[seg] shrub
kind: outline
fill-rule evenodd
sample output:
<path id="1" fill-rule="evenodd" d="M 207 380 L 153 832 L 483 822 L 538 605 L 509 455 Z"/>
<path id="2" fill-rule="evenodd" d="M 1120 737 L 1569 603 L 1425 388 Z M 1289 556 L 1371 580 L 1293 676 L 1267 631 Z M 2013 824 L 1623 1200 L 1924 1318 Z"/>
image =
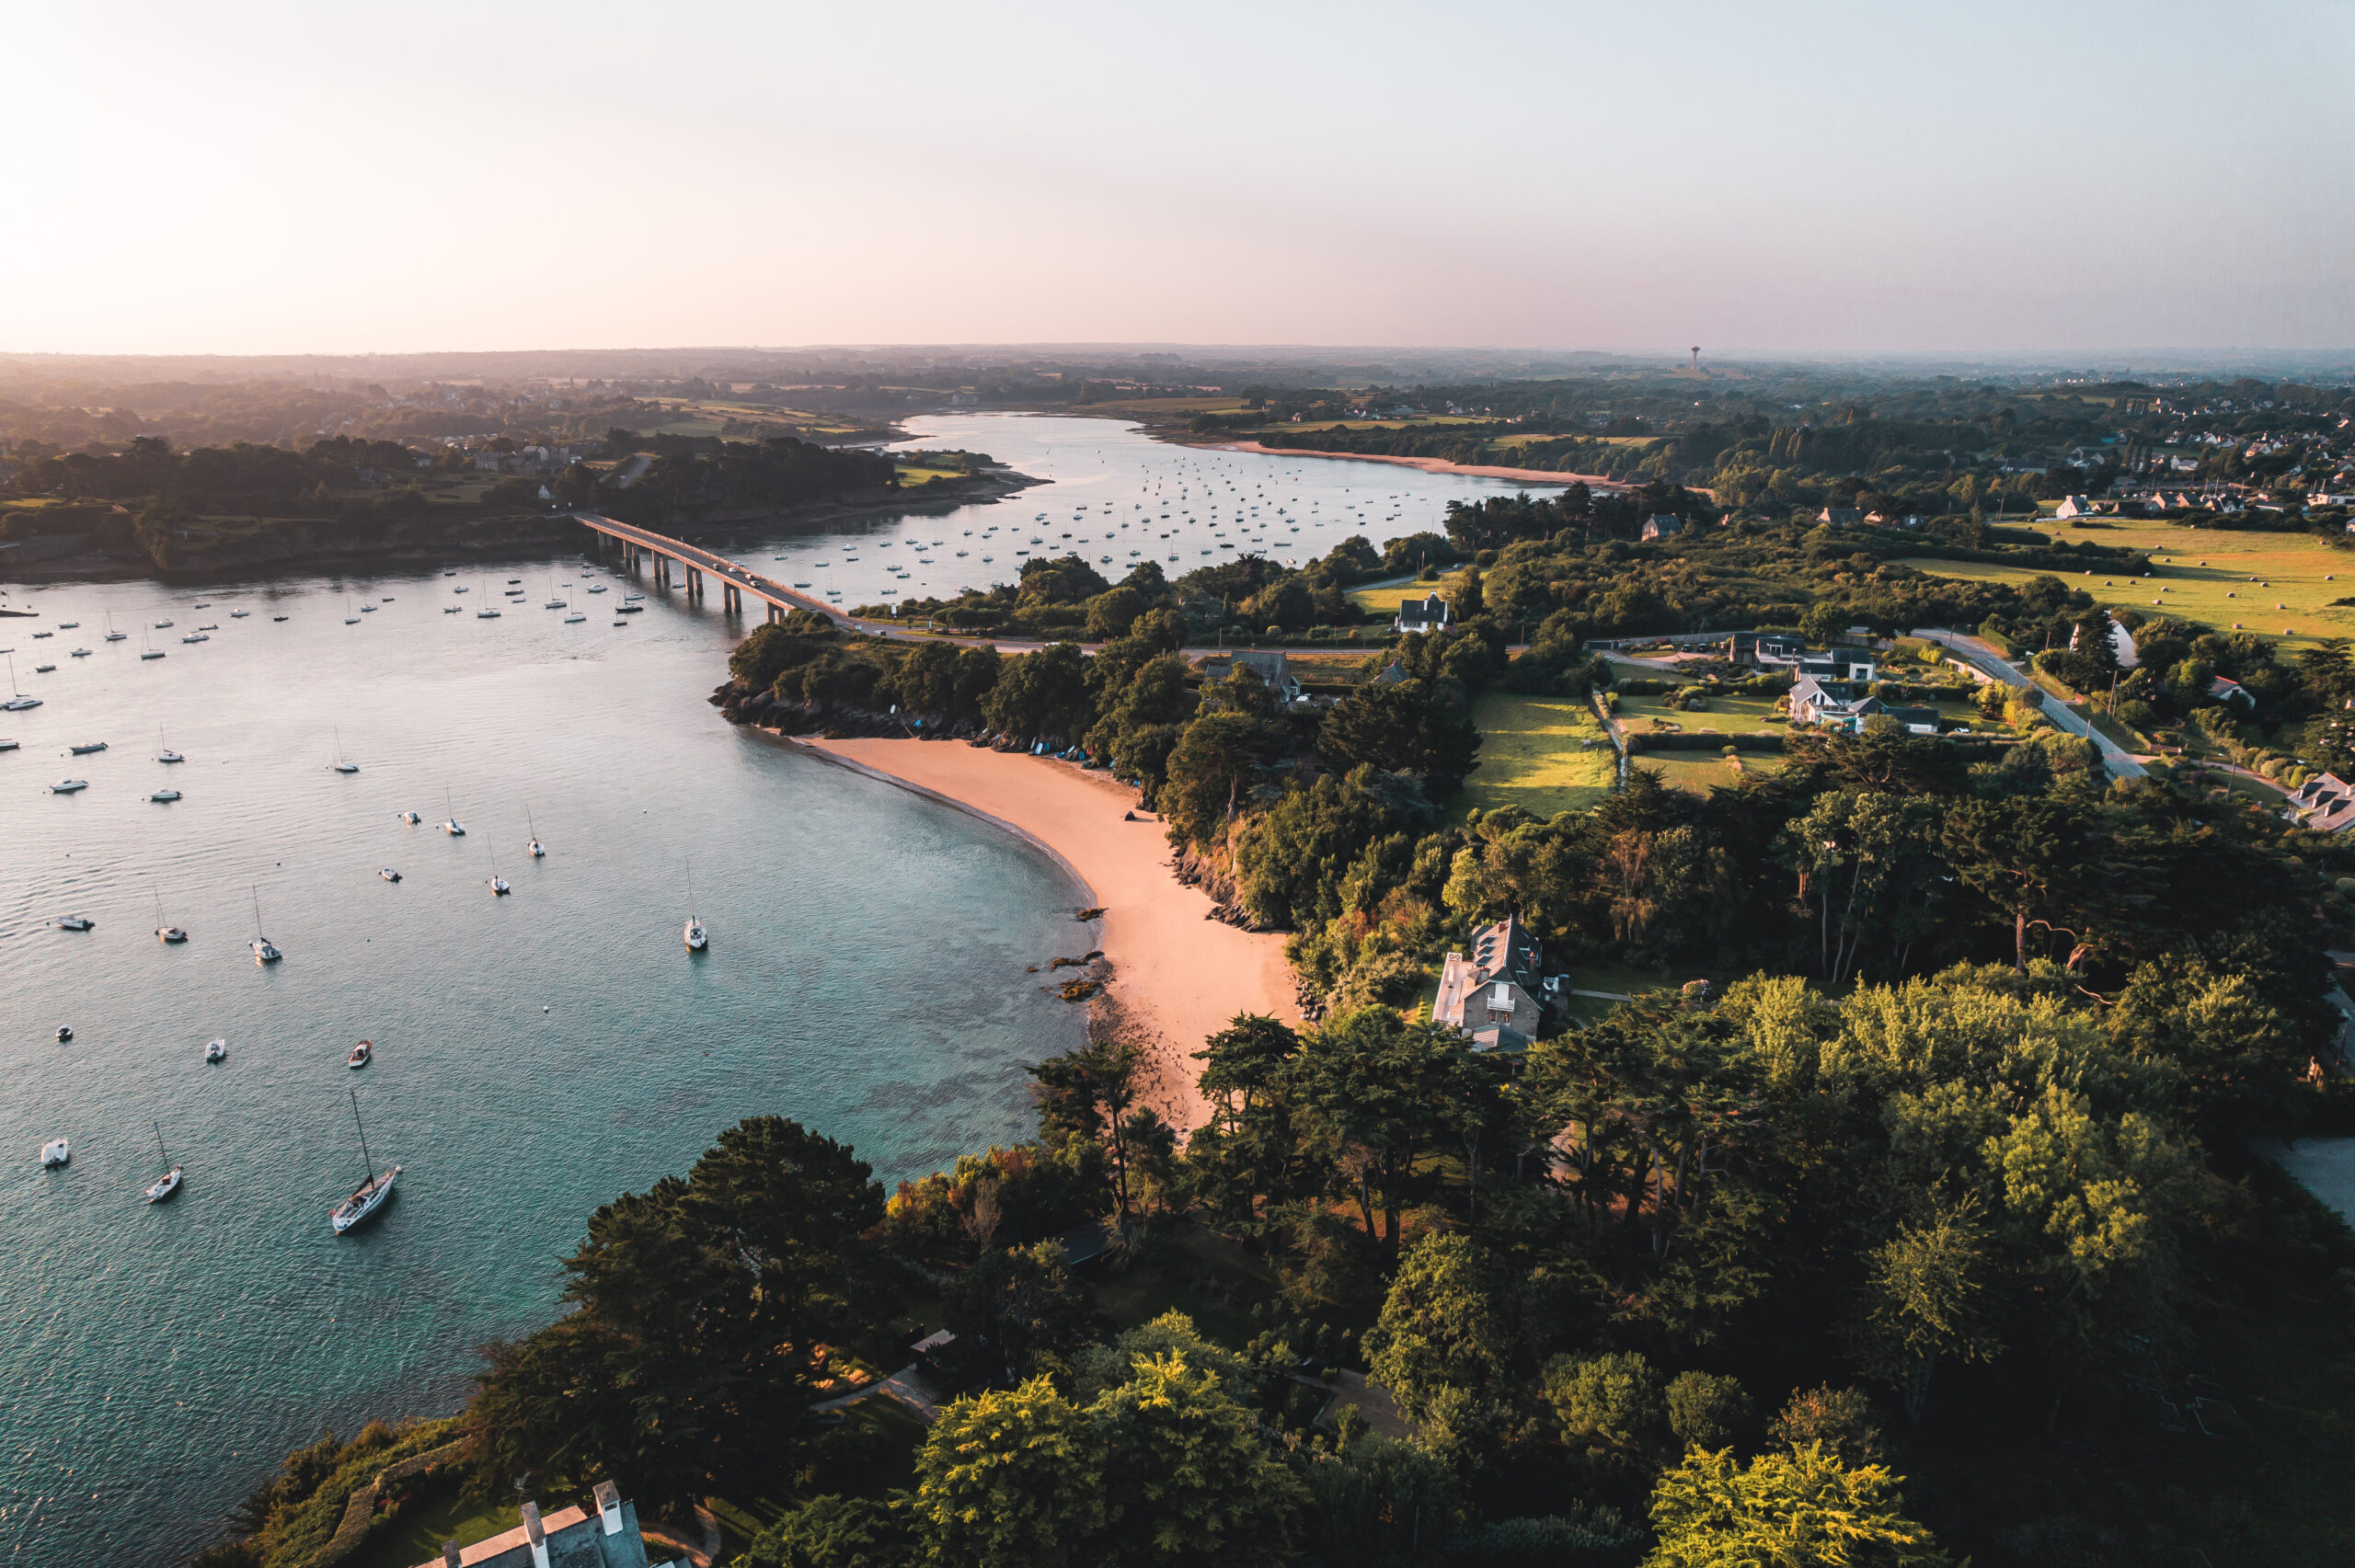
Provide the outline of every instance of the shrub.
<path id="1" fill-rule="evenodd" d="M 1444 1562 L 1465 1568 L 1631 1568 L 1639 1556 L 1644 1532 L 1613 1507 L 1573 1503 L 1566 1515 L 1515 1518 L 1468 1526 L 1457 1531 L 1442 1548 Z"/>

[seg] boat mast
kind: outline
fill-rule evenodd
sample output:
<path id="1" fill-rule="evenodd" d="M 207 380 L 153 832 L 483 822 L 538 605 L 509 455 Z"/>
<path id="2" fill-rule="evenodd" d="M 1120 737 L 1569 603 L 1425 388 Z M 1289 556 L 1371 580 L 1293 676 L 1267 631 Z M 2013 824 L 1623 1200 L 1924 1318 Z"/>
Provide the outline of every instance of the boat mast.
<path id="1" fill-rule="evenodd" d="M 253 905 L 256 921 L 257 941 L 264 940 L 258 913 L 258 885 L 254 885 L 251 889 L 253 899 Z"/>
<path id="2" fill-rule="evenodd" d="M 158 1139 L 159 1155 L 162 1161 L 163 1165 L 168 1169 L 170 1163 L 167 1151 L 161 1137 L 159 1122 L 151 1122 Z"/>
<path id="3" fill-rule="evenodd" d="M 373 1182 L 373 1159 L 365 1143 L 364 1126 L 361 1120 L 355 1090 L 350 1092 L 355 1120 L 363 1150 L 363 1162 L 370 1183 Z"/>

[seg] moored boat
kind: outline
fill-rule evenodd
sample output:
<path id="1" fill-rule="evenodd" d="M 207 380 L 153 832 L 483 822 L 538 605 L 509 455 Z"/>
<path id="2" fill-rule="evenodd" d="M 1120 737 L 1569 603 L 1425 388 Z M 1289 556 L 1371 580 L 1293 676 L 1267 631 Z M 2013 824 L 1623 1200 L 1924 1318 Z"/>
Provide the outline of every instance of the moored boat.
<path id="1" fill-rule="evenodd" d="M 373 1042 L 363 1039 L 356 1044 L 347 1055 L 347 1069 L 356 1070 L 365 1067 L 373 1059 Z"/>
<path id="2" fill-rule="evenodd" d="M 70 1141 L 63 1137 L 45 1142 L 40 1149 L 40 1162 L 45 1168 L 63 1167 L 70 1162 Z"/>
<path id="3" fill-rule="evenodd" d="M 403 1168 L 396 1164 L 389 1166 L 384 1173 L 375 1173 L 365 1139 L 364 1126 L 361 1120 L 355 1092 L 351 1094 L 351 1104 L 363 1153 L 363 1166 L 368 1178 L 346 1198 L 329 1208 L 332 1229 L 339 1234 L 364 1221 L 387 1200 Z"/>

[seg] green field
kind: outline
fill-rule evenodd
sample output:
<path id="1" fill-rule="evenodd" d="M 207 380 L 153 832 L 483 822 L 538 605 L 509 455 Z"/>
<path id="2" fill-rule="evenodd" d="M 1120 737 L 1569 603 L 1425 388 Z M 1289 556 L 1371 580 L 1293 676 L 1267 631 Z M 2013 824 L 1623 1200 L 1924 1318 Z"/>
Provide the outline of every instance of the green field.
<path id="1" fill-rule="evenodd" d="M 1703 713 L 1670 709 L 1660 695 L 1620 694 L 1617 712 L 1622 724 L 1630 733 L 1649 732 L 1660 727 L 1652 721 L 1662 721 L 1690 734 L 1706 731 L 1745 732 L 1783 731 L 1789 727 L 1774 715 L 1775 698 L 1766 696 L 1709 696 L 1709 708 Z"/>
<path id="2" fill-rule="evenodd" d="M 1491 809 L 1514 804 L 1542 818 L 1568 810 L 1585 810 L 1600 801 L 1616 784 L 1616 755 L 1586 704 L 1575 700 L 1497 694 L 1481 697 L 1473 711 L 1483 738 L 1478 765 L 1456 799 L 1460 807 Z"/>
<path id="3" fill-rule="evenodd" d="M 1391 579 L 1350 589 L 1347 596 L 1350 603 L 1361 610 L 1385 615 L 1395 615 L 1399 604 L 1410 600 L 1419 601 L 1436 589 L 1437 583 L 1407 578 Z"/>
<path id="4" fill-rule="evenodd" d="M 2100 571 L 2071 573 L 2062 579 L 2103 601 L 2152 615 L 2164 614 L 2227 633 L 2238 626 L 2302 647 L 2333 636 L 2355 636 L 2355 606 L 2332 606 L 2333 600 L 2355 597 L 2355 551 L 2316 534 L 2200 531 L 2177 523 L 2128 519 L 2081 533 L 2064 522 L 2045 524 L 2053 536 L 2151 551 L 2155 574 L 2146 580 Z M 1965 579 L 2020 584 L 2051 572 L 1915 556 L 1901 563 L 1926 573 Z"/>
<path id="5" fill-rule="evenodd" d="M 1772 775 L 1786 765 L 1784 757 L 1770 753 L 1742 753 L 1738 763 L 1717 753 L 1706 751 L 1652 751 L 1636 753 L 1633 765 L 1660 771 L 1669 786 L 1705 795 L 1715 786 L 1732 784 L 1744 776 Z"/>

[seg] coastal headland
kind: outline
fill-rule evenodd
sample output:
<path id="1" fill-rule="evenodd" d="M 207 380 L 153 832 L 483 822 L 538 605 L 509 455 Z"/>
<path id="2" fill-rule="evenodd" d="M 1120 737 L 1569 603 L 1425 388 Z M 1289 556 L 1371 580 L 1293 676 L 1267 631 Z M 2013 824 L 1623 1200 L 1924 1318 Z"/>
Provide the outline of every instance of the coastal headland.
<path id="1" fill-rule="evenodd" d="M 1114 1001 L 1153 1040 L 1154 1108 L 1175 1126 L 1189 1130 L 1208 1122 L 1210 1110 L 1195 1085 L 1200 1068 L 1191 1059 L 1205 1039 L 1242 1013 L 1266 1013 L 1298 1023 L 1294 986 L 1281 935 L 1249 933 L 1210 918 L 1211 896 L 1176 879 L 1162 824 L 1142 813 L 1129 820 L 1135 795 L 1109 779 L 1063 762 L 957 743 L 898 738 L 810 738 L 791 742 L 994 821 L 1046 850 L 1084 883 L 1103 912 L 1097 944 L 1110 963 Z"/>

